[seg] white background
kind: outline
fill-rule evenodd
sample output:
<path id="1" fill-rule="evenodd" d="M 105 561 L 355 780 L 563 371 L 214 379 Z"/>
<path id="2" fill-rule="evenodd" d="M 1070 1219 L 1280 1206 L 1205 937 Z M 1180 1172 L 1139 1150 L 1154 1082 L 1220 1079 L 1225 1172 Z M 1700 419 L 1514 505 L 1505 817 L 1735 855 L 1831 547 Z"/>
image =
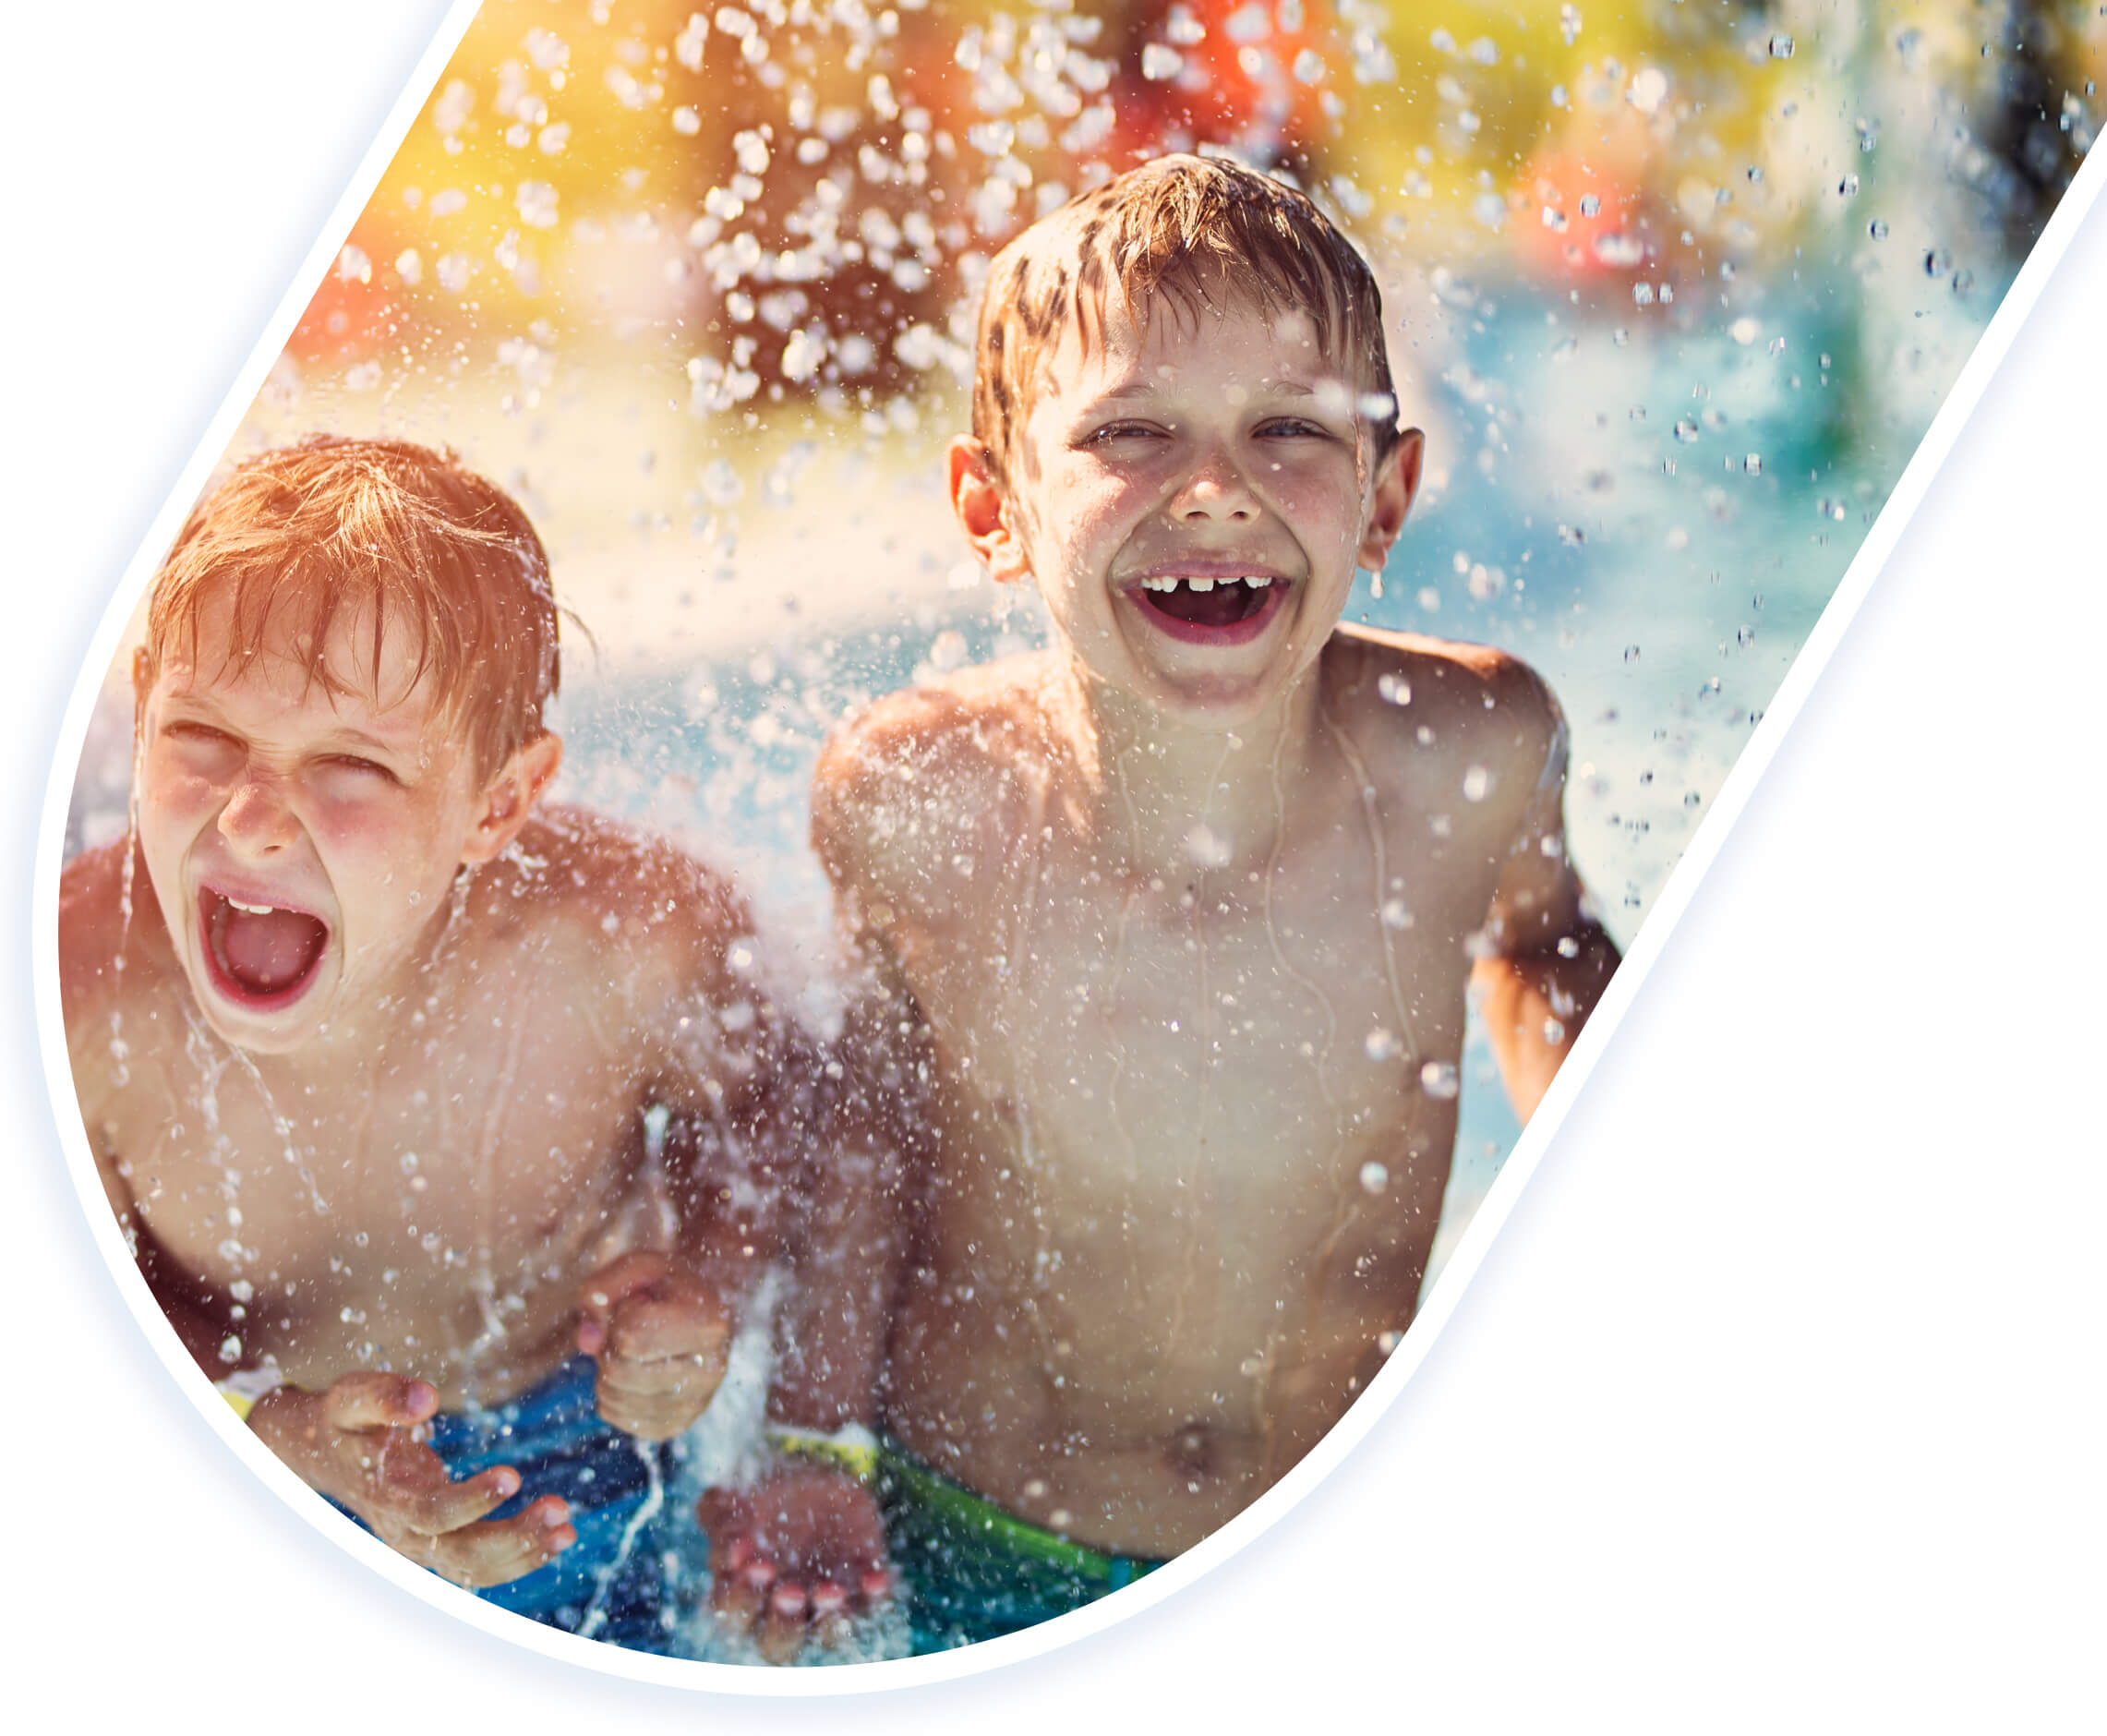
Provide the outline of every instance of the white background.
<path id="1" fill-rule="evenodd" d="M 2098 819 L 2107 705 L 2101 422 L 2107 387 L 2107 203 L 2082 228 L 1958 440 L 1427 1361 L 1341 1469 L 1222 1571 L 1107 1632 L 987 1675 L 851 1702 L 731 1700 L 586 1672 L 443 1617 L 314 1533 L 232 1457 L 142 1336 L 90 1234 L 60 1148 L 30 1005 L 31 869 L 61 718 L 104 605 L 446 10 L 439 0 L 228 0 L 210 9 L 126 2 L 12 20 L 6 112 L 4 596 L 12 658 L 0 768 L 0 1079 L 16 1137 L 0 1175 L 0 1311 L 16 1346 L 4 1429 L 9 1700 L 55 1716 L 365 1730 L 489 1716 L 492 1728 L 682 1730 L 712 1718 L 787 1730 L 1223 1726 L 1369 1718 L 1380 1729 L 2100 1728 L 2103 1600 L 2102 1147 L 2095 1104 L 2107 1007 Z"/>

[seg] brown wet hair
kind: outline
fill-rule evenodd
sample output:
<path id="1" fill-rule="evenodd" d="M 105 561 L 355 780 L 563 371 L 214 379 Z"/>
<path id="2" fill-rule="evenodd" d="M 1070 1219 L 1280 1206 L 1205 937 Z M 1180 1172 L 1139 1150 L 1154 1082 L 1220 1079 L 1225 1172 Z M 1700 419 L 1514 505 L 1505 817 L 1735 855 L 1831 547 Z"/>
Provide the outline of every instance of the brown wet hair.
<path id="1" fill-rule="evenodd" d="M 1008 484 L 1007 464 L 1051 355 L 1067 331 L 1077 331 L 1086 356 L 1102 341 L 1109 311 L 1118 309 L 1145 325 L 1156 295 L 1168 297 L 1182 318 L 1222 309 L 1225 298 L 1254 307 L 1269 319 L 1299 312 L 1312 320 L 1321 354 L 1341 358 L 1358 393 L 1395 397 L 1384 338 L 1379 291 L 1367 260 L 1306 196 L 1259 173 L 1223 159 L 1178 154 L 1151 161 L 1072 199 L 1006 245 L 990 265 L 978 327 L 971 427 L 997 482 Z M 1367 416 L 1378 464 L 1394 448 L 1400 433 L 1394 407 L 1388 416 Z"/>
<path id="2" fill-rule="evenodd" d="M 150 608 L 141 673 L 150 682 L 173 650 L 199 669 L 199 622 L 206 606 L 224 601 L 232 617 L 217 671 L 241 674 L 267 649 L 294 648 L 310 681 L 333 697 L 346 690 L 345 676 L 324 660 L 332 624 L 355 621 L 369 637 L 367 687 L 377 699 L 384 635 L 400 626 L 409 633 L 415 681 L 429 680 L 437 709 L 464 733 L 481 778 L 492 776 L 512 754 L 544 733 L 543 710 L 559 685 L 558 616 L 546 549 L 522 510 L 501 488 L 463 465 L 453 452 L 403 441 L 318 437 L 247 460 L 195 508 L 157 575 Z"/>

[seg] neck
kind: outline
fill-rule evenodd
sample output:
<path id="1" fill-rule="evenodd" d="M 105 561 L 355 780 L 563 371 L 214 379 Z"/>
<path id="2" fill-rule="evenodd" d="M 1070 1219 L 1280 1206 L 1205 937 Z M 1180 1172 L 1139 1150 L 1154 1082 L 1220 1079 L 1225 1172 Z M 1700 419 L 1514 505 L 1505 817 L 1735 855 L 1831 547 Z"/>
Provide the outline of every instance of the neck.
<path id="1" fill-rule="evenodd" d="M 1303 782 L 1325 728 L 1319 705 L 1319 666 L 1313 663 L 1276 703 L 1232 726 L 1197 727 L 1167 719 L 1160 710 L 1095 681 L 1071 658 L 1062 658 L 1052 675 L 1045 708 L 1057 731 L 1068 738 L 1103 847 L 1138 874 L 1170 879 L 1199 873 L 1262 869 L 1282 838 L 1295 790 Z"/>

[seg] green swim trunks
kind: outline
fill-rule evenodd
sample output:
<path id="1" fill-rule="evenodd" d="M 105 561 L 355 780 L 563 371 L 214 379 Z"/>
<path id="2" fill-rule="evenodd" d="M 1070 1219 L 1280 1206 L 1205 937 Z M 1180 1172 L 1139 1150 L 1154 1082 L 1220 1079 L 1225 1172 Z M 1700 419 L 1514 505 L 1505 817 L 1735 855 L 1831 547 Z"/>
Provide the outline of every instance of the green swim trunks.
<path id="1" fill-rule="evenodd" d="M 945 1650 L 1016 1632 L 1082 1607 L 1161 1566 L 1158 1561 L 1107 1555 L 1037 1527 L 933 1470 L 888 1437 L 877 1450 L 875 1489 L 886 1524 L 891 1554 L 901 1576 L 916 1655 Z"/>

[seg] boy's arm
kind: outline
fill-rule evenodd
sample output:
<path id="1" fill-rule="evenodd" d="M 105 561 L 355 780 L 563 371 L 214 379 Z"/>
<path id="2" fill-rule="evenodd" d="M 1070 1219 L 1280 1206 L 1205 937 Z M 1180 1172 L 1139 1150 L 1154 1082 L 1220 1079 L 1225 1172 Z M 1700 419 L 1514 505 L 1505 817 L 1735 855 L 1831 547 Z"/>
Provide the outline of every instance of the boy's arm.
<path id="1" fill-rule="evenodd" d="M 902 1187 L 924 1124 L 919 1105 L 929 1077 L 920 1014 L 876 931 L 862 920 L 873 865 L 861 846 L 871 814 L 852 788 L 864 763 L 851 741 L 829 744 L 815 777 L 813 843 L 836 889 L 847 940 L 866 965 L 827 1067 L 818 1133 L 802 1174 L 791 1290 L 783 1308 L 777 1371 L 767 1406 L 771 1438 L 785 1457 L 753 1489 L 711 1489 L 698 1513 L 712 1541 L 713 1606 L 734 1628 L 751 1634 L 770 1661 L 789 1661 L 812 1632 L 826 1642 L 849 1613 L 881 1600 L 891 1587 L 883 1526 L 871 1489 L 885 1350 L 907 1236 Z"/>
<path id="2" fill-rule="evenodd" d="M 768 1260 L 782 1251 L 781 1212 L 776 1199 L 780 1125 L 794 1110 L 790 1028 L 758 977 L 751 920 L 728 885 L 670 845 L 643 843 L 608 830 L 592 872 L 612 910 L 589 910 L 595 933 L 612 922 L 612 951 L 597 970 L 620 1000 L 628 1046 L 637 1058 L 640 1112 L 656 1107 L 668 1115 L 658 1158 L 675 1222 L 670 1248 L 628 1252 L 590 1276 L 581 1288 L 578 1346 L 597 1361 L 597 1408 L 608 1422 L 644 1440 L 666 1440 L 685 1431 L 707 1407 L 723 1378 L 738 1318 Z"/>
<path id="3" fill-rule="evenodd" d="M 1520 664 L 1510 664 L 1511 704 L 1530 705 L 1542 719 L 1537 738 L 1546 743 L 1541 770 L 1503 865 L 1483 931 L 1487 948 L 1474 967 L 1472 981 L 1506 1091 L 1520 1119 L 1527 1123 L 1619 961 L 1616 948 L 1588 909 L 1587 897 L 1565 849 L 1562 810 L 1567 767 L 1567 735 L 1564 720 L 1548 691 Z"/>
<path id="4" fill-rule="evenodd" d="M 234 1372 L 240 1363 L 238 1349 L 229 1350 L 235 1325 L 229 1305 L 165 1252 L 132 1194 L 127 1166 L 112 1145 L 107 1127 L 123 1099 L 128 1070 L 116 1057 L 125 1051 L 115 1040 L 126 1012 L 134 1014 L 134 1026 L 150 1022 L 150 1007 L 143 1004 L 157 975 L 148 957 L 135 958 L 128 983 L 119 957 L 130 926 L 120 902 L 124 843 L 78 856 L 62 873 L 58 920 L 61 997 L 72 1079 L 85 1135 L 109 1207 L 155 1303 L 193 1360 L 215 1382 Z"/>
<path id="5" fill-rule="evenodd" d="M 899 1184 L 903 1146 L 910 1136 L 902 1109 L 912 1089 L 881 1033 L 896 1022 L 883 1003 L 866 1003 L 852 1010 L 828 1071 L 830 1089 L 808 1152 L 792 1229 L 791 1283 L 778 1318 L 777 1362 L 767 1403 L 767 1433 L 777 1461 L 752 1489 L 712 1489 L 699 1503 L 698 1515 L 711 1540 L 712 1605 L 734 1629 L 749 1633 L 768 1661 L 789 1662 L 810 1634 L 836 1644 L 845 1619 L 883 1600 L 892 1586 L 884 1528 L 873 1490 L 879 1387 L 903 1240 Z"/>

